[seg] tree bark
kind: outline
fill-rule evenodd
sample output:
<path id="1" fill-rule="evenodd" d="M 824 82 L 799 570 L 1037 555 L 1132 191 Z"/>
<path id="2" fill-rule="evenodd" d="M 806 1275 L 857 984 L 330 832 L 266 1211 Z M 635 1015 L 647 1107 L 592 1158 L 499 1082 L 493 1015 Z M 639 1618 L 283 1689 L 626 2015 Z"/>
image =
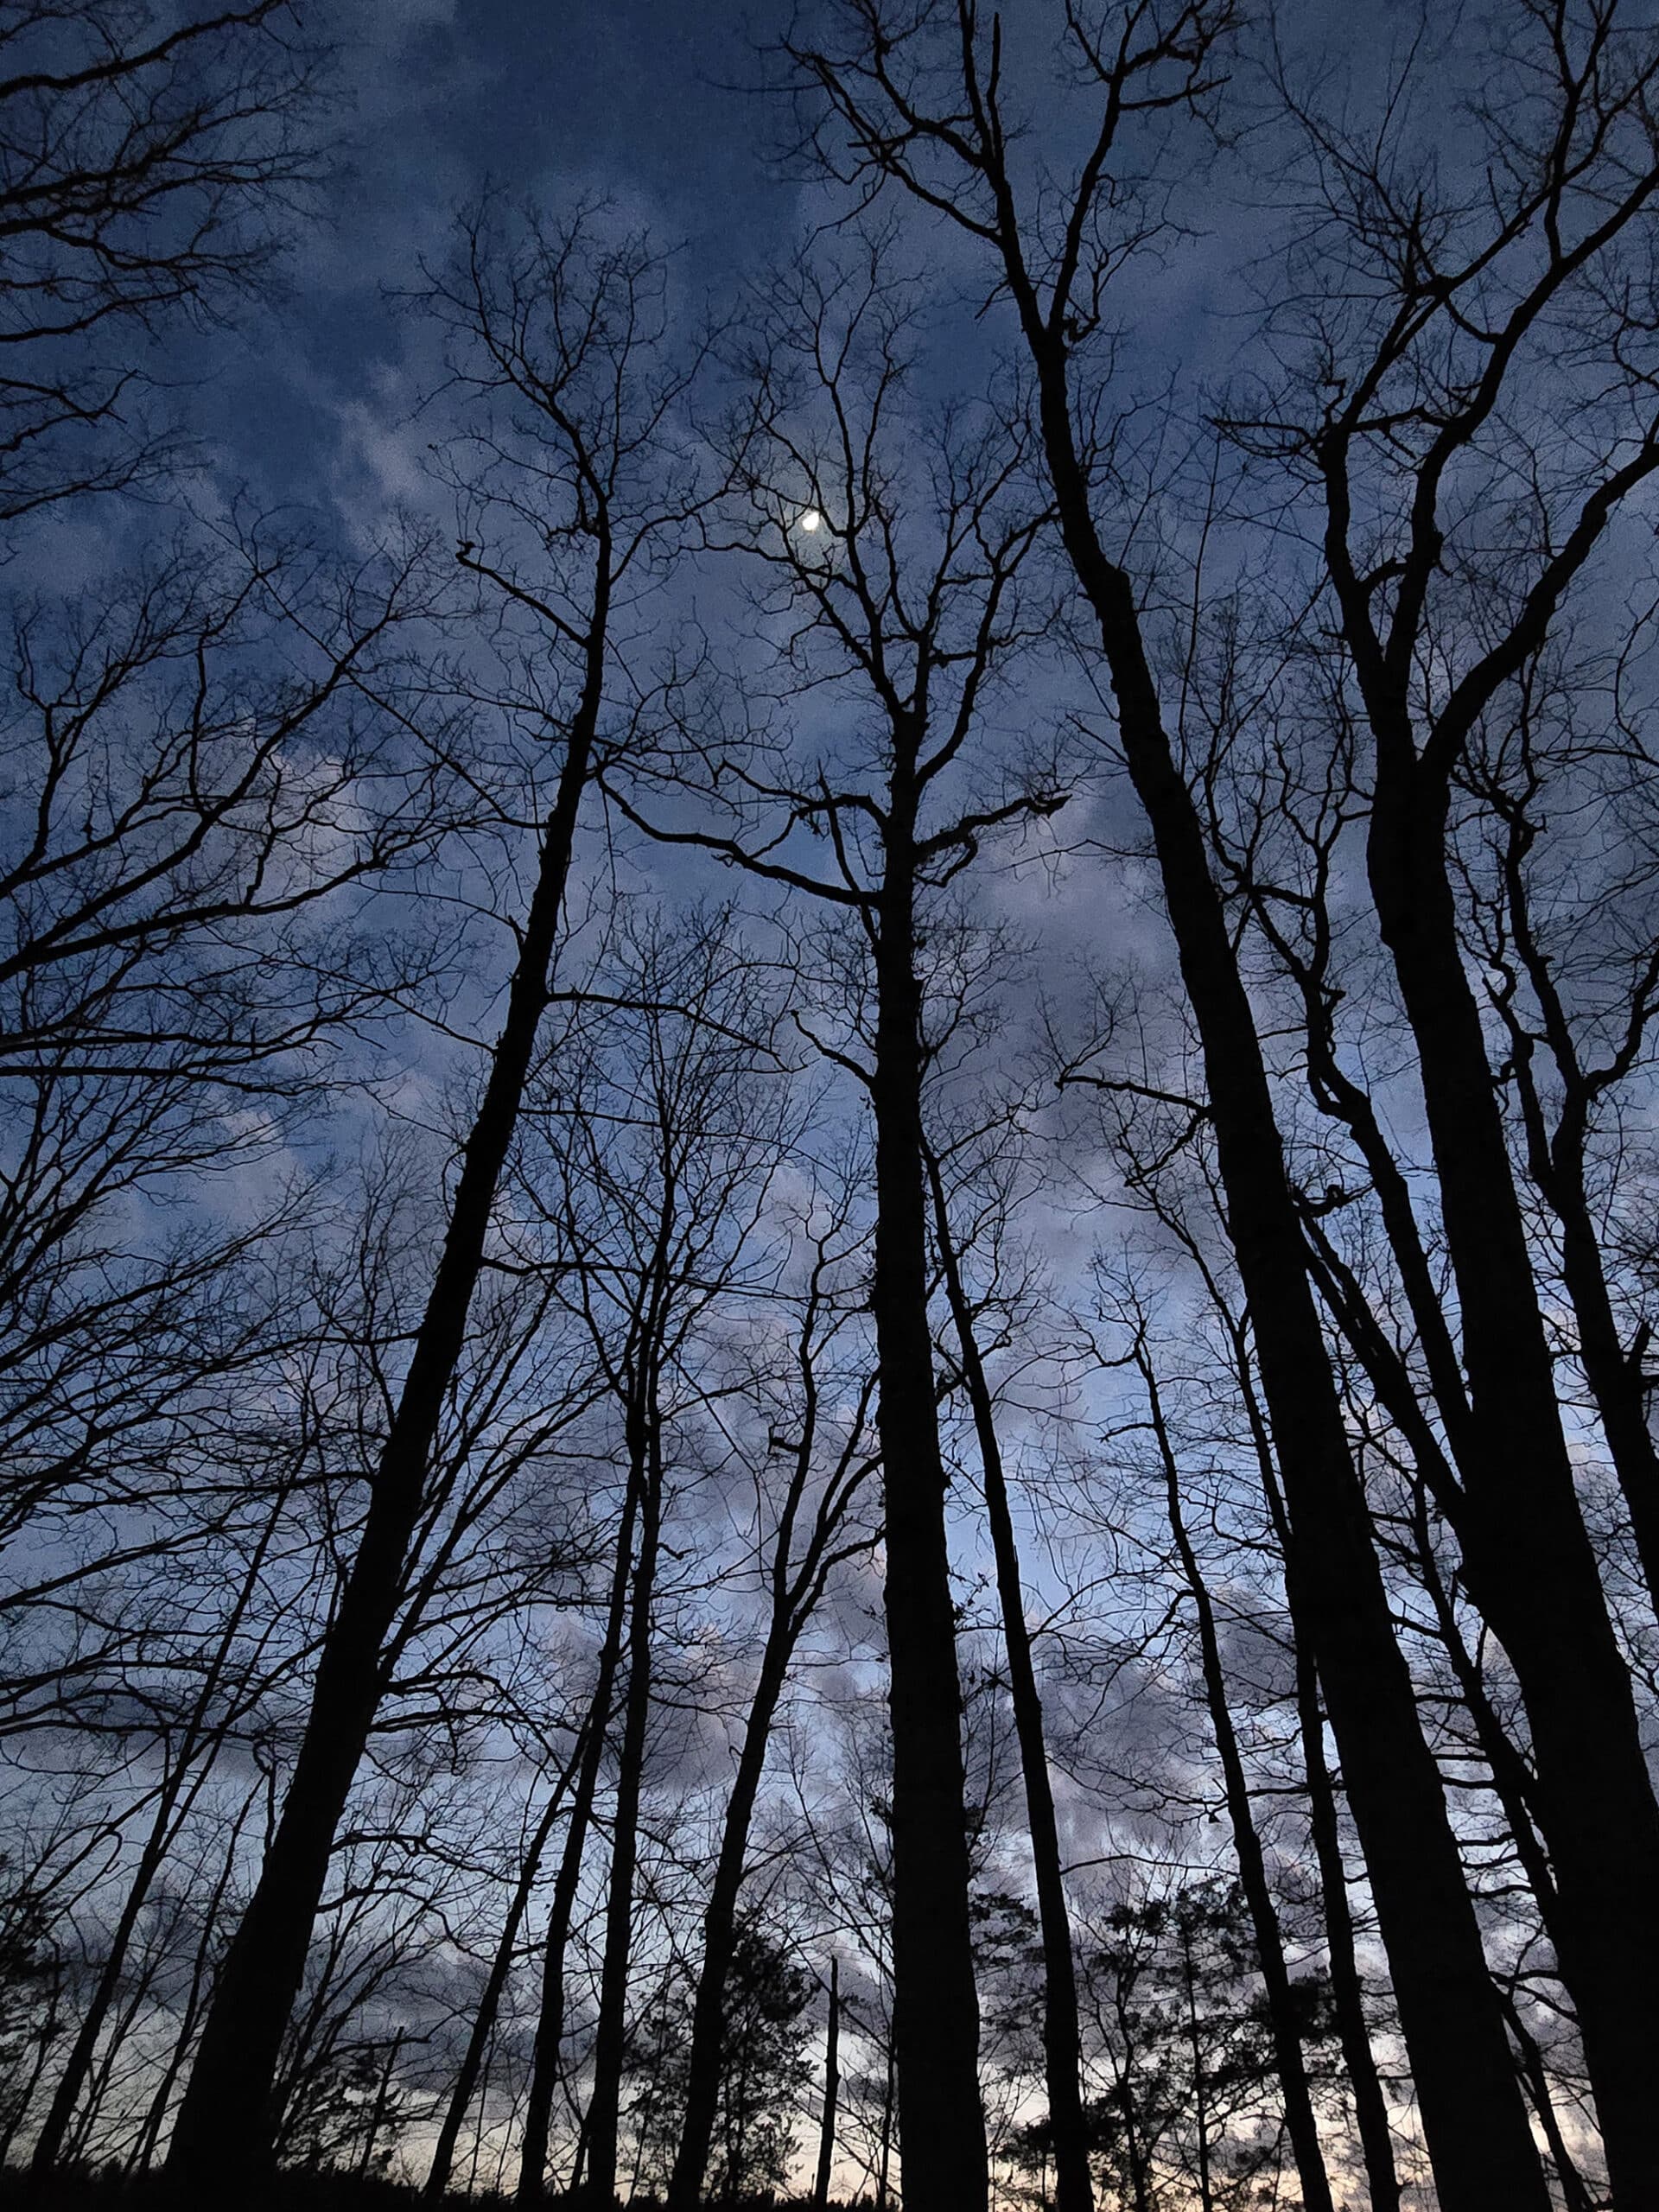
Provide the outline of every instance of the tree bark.
<path id="1" fill-rule="evenodd" d="M 817 2212 L 826 2212 L 835 2152 L 839 2082 L 838 2061 L 840 2009 L 838 1982 L 838 1957 L 832 1953 L 826 2044 L 825 2084 L 820 2124 L 819 2148 L 811 2202 Z"/>
<path id="2" fill-rule="evenodd" d="M 631 1462 L 613 1567 L 607 1621 L 584 1736 L 582 1756 L 544 1938 L 542 1987 L 521 2146 L 518 2197 L 520 2203 L 539 2203 L 544 2193 L 552 2107 L 563 2035 L 565 1955 L 611 1716 L 616 1672 L 620 1657 L 633 1553 L 633 1531 L 641 1500 L 640 1470 Z"/>
<path id="3" fill-rule="evenodd" d="M 1213 1605 L 1184 1520 L 1176 1455 L 1166 1427 L 1158 1382 L 1149 1356 L 1138 1345 L 1136 1352 L 1164 1473 L 1168 1521 L 1197 1617 L 1205 1695 L 1221 1765 L 1240 1881 L 1250 1916 L 1266 1998 L 1270 2033 L 1284 2101 L 1285 2115 L 1306 2212 L 1336 2212 L 1315 2116 L 1281 1930 L 1250 1799 L 1249 1783 L 1230 1713 Z"/>
<path id="4" fill-rule="evenodd" d="M 880 1377 L 877 1421 L 882 1455 L 887 1557 L 884 1593 L 890 1658 L 889 1706 L 893 1736 L 893 2031 L 906 2212 L 983 2212 L 988 2190 L 988 2152 L 977 2068 L 978 2011 L 971 1945 L 960 1694 L 944 1510 L 945 1478 L 938 1427 L 929 1313 L 921 1087 L 923 1069 L 920 994 L 915 967 L 915 741 L 897 730 L 886 836 L 885 871 L 877 908 L 877 1044 L 871 1094 L 875 1124 L 877 1208 L 874 1301 Z"/>
<path id="5" fill-rule="evenodd" d="M 31 2156 L 31 2171 L 40 2176 L 57 2163 L 79 2098 L 91 2069 L 99 2037 L 121 1983 L 128 1949 L 156 1875 L 176 1832 L 175 1813 L 183 1818 L 207 1778 L 223 1732 L 216 1734 L 205 1764 L 191 1783 L 191 1770 L 248 1607 L 255 1594 L 282 1509 L 279 1505 L 265 1522 L 188 1718 L 172 1770 L 160 1789 L 151 1823 L 101 1970 L 44 2119 Z"/>
<path id="6" fill-rule="evenodd" d="M 609 546 L 600 545 L 595 609 L 582 696 L 570 730 L 556 798 L 543 835 L 537 877 L 510 985 L 505 1025 L 493 1051 L 483 1098 L 463 1151 L 448 1228 L 392 1423 L 374 1474 L 364 1529 L 315 1677 L 309 1715 L 281 1815 L 251 1898 L 220 1968 L 166 2162 L 175 2181 L 206 2190 L 224 2186 L 224 2176 L 269 2160 L 272 2120 L 270 2100 L 282 2038 L 302 1978 L 334 1838 L 385 1688 L 382 1648 L 397 1612 L 446 1395 L 460 1362 L 497 1190 L 518 1116 L 547 994 L 577 819 L 602 696 Z"/>
<path id="7" fill-rule="evenodd" d="M 569 1760 L 552 1789 L 525 1852 L 505 1922 L 474 2015 L 467 2047 L 445 2110 L 423 2193 L 430 2201 L 441 2200 L 447 2191 L 460 2133 L 478 2085 L 488 2043 L 511 1967 L 518 1938 L 551 1832 L 572 1782 L 584 1763 L 589 1734 L 597 1721 L 602 1731 L 603 1720 L 591 1708 Z"/>
<path id="8" fill-rule="evenodd" d="M 1262 1049 L 1219 894 L 1209 872 L 1204 828 L 1166 734 L 1129 579 L 1102 548 L 1071 429 L 1064 334 L 1044 320 L 1028 283 L 1016 300 L 1037 373 L 1041 426 L 1065 545 L 1099 625 L 1131 781 L 1149 821 L 1185 990 L 1198 1029 L 1233 1248 L 1255 1332 L 1263 1388 L 1290 1514 L 1287 1594 L 1319 1669 L 1377 1906 L 1443 2212 L 1483 2212 L 1496 2201 L 1523 2212 L 1547 2212 L 1548 2196 L 1433 1759 L 1421 1732 L 1410 1676 L 1395 1636 L 1370 1523 L 1309 1283 Z"/>
<path id="9" fill-rule="evenodd" d="M 627 1670 L 609 1872 L 592 2085 L 586 2118 L 587 2172 L 582 2197 L 599 2212 L 608 2212 L 615 2196 L 621 2082 L 626 2046 L 626 2008 L 640 1802 L 652 1693 L 652 1620 L 660 1535 L 663 1478 L 654 1372 L 655 1347 L 645 1349 L 644 1401 L 634 1413 L 631 1453 L 641 1469 L 640 1542 L 631 1588 Z"/>
<path id="10" fill-rule="evenodd" d="M 1081 2052 L 1075 1967 L 1052 1783 L 1048 1770 L 1042 1712 L 1025 1612 L 1018 1551 L 991 1395 L 961 1274 L 938 1162 L 930 1148 L 926 1159 L 942 1269 L 979 1447 L 1022 1773 L 1038 1902 L 1045 1974 L 1044 2039 L 1050 2131 L 1055 2166 L 1055 2212 L 1092 2212 L 1092 2193 L 1081 2088 Z"/>
<path id="11" fill-rule="evenodd" d="M 1415 1041 L 1447 1243 L 1457 1287 L 1474 1427 L 1459 1530 L 1467 1587 L 1515 1668 L 1531 1732 L 1539 1821 L 1556 1874 L 1554 1938 L 1560 1973 L 1577 2012 L 1616 2203 L 1659 2202 L 1659 2137 L 1653 2129 L 1648 1994 L 1659 1975 L 1659 1819 L 1632 1694 L 1578 1503 L 1526 1236 L 1476 1000 L 1462 960 L 1446 860 L 1445 790 L 1418 760 L 1402 710 L 1371 697 L 1379 763 L 1368 861 L 1373 898 Z"/>

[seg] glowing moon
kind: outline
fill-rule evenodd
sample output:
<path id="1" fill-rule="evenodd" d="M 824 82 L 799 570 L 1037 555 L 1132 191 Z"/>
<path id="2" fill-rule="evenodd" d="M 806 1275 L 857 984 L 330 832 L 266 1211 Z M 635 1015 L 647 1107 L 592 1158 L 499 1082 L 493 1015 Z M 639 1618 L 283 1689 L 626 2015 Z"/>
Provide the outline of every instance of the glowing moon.
<path id="1" fill-rule="evenodd" d="M 799 528 L 806 534 L 816 534 L 823 525 L 823 516 L 815 509 L 807 509 L 800 518 Z"/>

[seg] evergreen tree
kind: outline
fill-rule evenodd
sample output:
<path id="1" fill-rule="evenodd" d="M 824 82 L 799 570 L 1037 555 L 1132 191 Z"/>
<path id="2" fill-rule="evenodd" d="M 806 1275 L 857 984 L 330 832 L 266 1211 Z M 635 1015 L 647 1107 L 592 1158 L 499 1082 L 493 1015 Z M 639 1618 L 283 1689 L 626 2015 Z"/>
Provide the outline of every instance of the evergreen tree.
<path id="1" fill-rule="evenodd" d="M 802 2094 L 811 2075 L 804 2052 L 813 2026 L 807 2010 L 815 1987 L 812 1975 L 792 1962 L 789 1947 L 753 1916 L 741 1920 L 725 1986 L 716 2119 L 706 2196 L 710 2202 L 738 2202 L 785 2184 L 794 2157 Z M 664 1978 L 630 2039 L 629 2070 L 637 2084 L 630 2108 L 637 2134 L 637 2177 L 643 2187 L 660 2184 L 671 2164 L 689 2068 L 694 1988 L 677 1963 Z"/>

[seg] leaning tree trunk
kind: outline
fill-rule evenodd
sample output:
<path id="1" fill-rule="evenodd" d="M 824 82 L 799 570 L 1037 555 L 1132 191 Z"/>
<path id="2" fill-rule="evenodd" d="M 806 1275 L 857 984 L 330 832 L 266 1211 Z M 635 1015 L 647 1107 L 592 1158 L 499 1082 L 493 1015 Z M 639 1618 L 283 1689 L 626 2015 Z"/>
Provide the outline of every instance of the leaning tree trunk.
<path id="1" fill-rule="evenodd" d="M 1081 2052 L 1075 1970 L 1055 1808 L 1046 1754 L 1042 1711 L 1025 1612 L 1018 1549 L 989 1389 L 961 1274 L 938 1160 L 930 1149 L 927 1160 L 943 1276 L 959 1345 L 963 1372 L 978 1442 L 994 1554 L 1038 1898 L 1045 1974 L 1044 2041 L 1050 2131 L 1054 2158 L 1056 2212 L 1092 2212 L 1092 2194 L 1081 2088 Z"/>
<path id="2" fill-rule="evenodd" d="M 1333 2009 L 1364 2163 L 1372 2212 L 1396 2212 L 1401 2194 L 1388 2109 L 1367 2024 L 1335 1791 L 1325 1754 L 1324 1723 L 1317 1673 L 1307 1642 L 1291 1621 L 1298 1721 L 1308 1801 L 1310 1833 L 1319 1871 Z M 1238 1375 L 1268 1516 L 1282 1554 L 1288 1551 L 1290 1533 L 1267 1427 L 1252 1382 L 1247 1333 L 1242 1322 L 1231 1325 Z"/>
<path id="3" fill-rule="evenodd" d="M 1302 1242 L 1261 1046 L 1220 895 L 1210 874 L 1205 829 L 1166 734 L 1130 581 L 1101 546 L 1071 425 L 1064 338 L 1025 299 L 1020 304 L 1038 376 L 1042 430 L 1065 545 L 1100 626 L 1129 775 L 1151 829 L 1185 992 L 1198 1030 L 1233 1249 L 1256 1335 L 1262 1384 L 1287 1496 L 1292 1536 L 1285 1568 L 1290 1608 L 1314 1650 L 1368 1866 L 1443 2212 L 1485 2212 L 1496 2202 L 1519 2212 L 1548 2212 L 1548 2196 L 1435 1764 L 1422 1732 L 1409 1672 L 1396 1641 L 1365 1498 L 1350 1452 L 1340 1403 L 1304 1263 Z"/>
<path id="4" fill-rule="evenodd" d="M 701 2198 L 718 2108 L 725 2024 L 725 1986 L 735 1945 L 737 1907 L 747 1866 L 749 1834 L 767 1747 L 793 1644 L 789 1618 L 774 1617 L 748 1717 L 731 1795 L 728 1801 L 710 1893 L 703 1920 L 704 1949 L 695 1994 L 681 2132 L 666 2199 L 668 2212 L 694 2212 Z"/>
<path id="5" fill-rule="evenodd" d="M 160 1788 L 152 1821 L 100 1973 L 30 2156 L 32 2171 L 43 2174 L 57 2162 L 79 2095 L 90 2073 L 100 2034 L 122 1982 L 128 1950 L 155 1880 L 178 1828 L 210 1773 L 223 1731 L 209 1732 L 209 1719 L 249 1605 L 257 1593 L 264 1560 L 283 1510 L 280 1502 L 264 1523 L 186 1723 L 173 1768 Z M 193 1782 L 191 1774 L 207 1735 L 207 1757 Z"/>
<path id="6" fill-rule="evenodd" d="M 1324 1752 L 1323 1728 L 1317 1677 L 1311 1660 L 1299 1638 L 1295 1657 L 1298 1715 L 1309 1803 L 1310 1828 L 1319 1874 L 1333 2005 L 1344 2070 L 1352 2096 L 1372 2212 L 1395 2212 L 1401 2194 L 1389 2113 L 1366 2018 L 1335 1795 Z"/>
<path id="7" fill-rule="evenodd" d="M 176 2179 L 207 2190 L 270 2158 L 271 2092 L 282 2039 L 301 1982 L 336 1832 L 385 1688 L 384 1646 L 399 1604 L 444 1403 L 460 1362 L 498 1186 L 514 1132 L 544 1008 L 575 835 L 602 696 L 607 545 L 601 543 L 595 613 L 581 700 L 571 728 L 556 798 L 543 836 L 537 877 L 511 982 L 505 1024 L 493 1053 L 484 1096 L 463 1151 L 447 1234 L 391 1427 L 372 1478 L 361 1537 L 318 1662 L 306 1727 L 280 1817 L 252 1896 L 218 1974 L 198 2050 L 174 2129 L 167 2169 Z"/>
<path id="8" fill-rule="evenodd" d="M 874 1293 L 886 1531 L 885 1607 L 889 1648 L 893 1778 L 893 2035 L 906 2212 L 984 2212 L 989 2186 L 985 2130 L 977 2069 L 978 2012 L 971 1944 L 960 1694 L 944 1510 L 945 1478 L 938 1427 L 930 1322 L 921 1090 L 923 1073 L 920 992 L 915 968 L 914 746 L 894 763 L 886 832 L 885 875 L 878 905 L 876 1054 L 871 1090 L 875 1128 L 877 1209 Z"/>
<path id="9" fill-rule="evenodd" d="M 518 1939 L 554 1825 L 573 1783 L 584 1768 L 589 1737 L 596 1725 L 602 1732 L 604 1722 L 596 1695 L 566 1764 L 559 1775 L 528 1844 L 486 1982 L 476 2006 L 466 2050 L 445 2110 L 423 2193 L 429 2200 L 441 2200 L 447 2191 L 461 2130 L 480 2082 L 485 2056 L 510 1971 Z"/>
<path id="10" fill-rule="evenodd" d="M 1522 2073 L 1548 2147 L 1566 2212 L 1595 2212 L 1589 2191 L 1567 2148 L 1553 2101 L 1542 2051 L 1510 1997 L 1506 2003 L 1507 2017 L 1516 2042 Z"/>
<path id="11" fill-rule="evenodd" d="M 631 1459 L 614 1560 L 605 1633 L 602 1639 L 571 1812 L 544 1936 L 541 1996 L 521 2146 L 518 2195 L 520 2203 L 538 2203 L 544 2194 L 553 2099 L 557 2081 L 564 2022 L 564 1968 L 569 1938 L 611 1717 L 616 1672 L 620 1662 L 632 1560 L 633 1530 L 641 1499 L 643 1470 Z"/>
<path id="12" fill-rule="evenodd" d="M 628 1638 L 628 1666 L 618 1768 L 592 2083 L 586 2118 L 587 2173 L 582 2195 L 600 2212 L 608 2212 L 615 2196 L 621 2085 L 626 2049 L 626 2010 L 640 1803 L 652 1692 L 652 1621 L 661 1529 L 662 1487 L 661 1447 L 654 1375 L 645 1385 L 646 1401 L 631 1414 L 637 1433 L 631 1441 L 631 1459 L 642 1466 L 639 1548 L 632 1585 Z M 655 1351 L 647 1345 L 644 1357 L 648 1369 Z"/>
<path id="13" fill-rule="evenodd" d="M 1267 2002 L 1268 2024 L 1284 2102 L 1285 2122 L 1294 2155 L 1306 2212 L 1335 2212 L 1306 2068 L 1295 2005 L 1281 1930 L 1229 1700 L 1213 1606 L 1185 1522 L 1179 1491 L 1179 1468 L 1151 1359 L 1141 1353 L 1139 1361 L 1165 1477 L 1166 1516 L 1197 1616 L 1203 1680 L 1223 1777 L 1241 1885 L 1249 1912 Z"/>
<path id="14" fill-rule="evenodd" d="M 1659 1817 L 1625 1662 L 1617 1641 L 1578 1500 L 1554 1386 L 1554 1369 L 1476 1000 L 1462 959 L 1446 854 L 1446 797 L 1416 759 L 1408 728 L 1395 727 L 1373 702 L 1379 766 L 1368 862 L 1373 897 L 1416 1045 L 1447 1245 L 1455 1279 L 1474 1427 L 1459 1531 L 1466 1584 L 1483 1617 L 1503 1643 L 1522 1694 L 1532 1744 L 1539 1822 L 1556 1875 L 1554 1936 L 1560 1969 L 1577 2015 L 1616 2202 L 1634 2206 L 1659 2202 L 1659 2133 L 1652 2126 L 1651 1991 L 1659 1980 Z"/>

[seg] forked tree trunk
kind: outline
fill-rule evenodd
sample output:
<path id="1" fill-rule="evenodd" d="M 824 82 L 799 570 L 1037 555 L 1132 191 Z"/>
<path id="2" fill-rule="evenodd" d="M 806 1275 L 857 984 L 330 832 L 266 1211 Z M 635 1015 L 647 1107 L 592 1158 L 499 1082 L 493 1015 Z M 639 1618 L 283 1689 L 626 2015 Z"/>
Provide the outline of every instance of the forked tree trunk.
<path id="1" fill-rule="evenodd" d="M 608 544 L 600 544 L 597 597 L 582 695 L 571 726 L 556 799 L 543 835 L 537 876 L 481 1103 L 466 1142 L 444 1243 L 389 1433 L 372 1481 L 364 1528 L 315 1675 L 309 1714 L 279 1820 L 252 1896 L 220 1968 L 168 2152 L 168 2169 L 176 2181 L 204 2191 L 223 2189 L 225 2176 L 269 2161 L 272 2118 L 270 2101 L 283 2037 L 301 1981 L 337 1829 L 385 1688 L 383 1647 L 398 1609 L 442 1410 L 461 1358 L 498 1186 L 517 1123 L 548 993 L 575 834 L 601 702 Z"/>
<path id="2" fill-rule="evenodd" d="M 1554 1866 L 1557 1897 L 1553 1929 L 1560 1971 L 1576 2011 L 1616 2202 L 1659 2202 L 1659 2133 L 1653 2128 L 1649 1994 L 1659 1977 L 1659 1816 L 1631 1691 L 1577 1497 L 1529 1248 L 1477 1003 L 1462 958 L 1446 853 L 1446 795 L 1418 762 L 1408 728 L 1371 700 L 1379 764 L 1368 863 L 1374 900 L 1415 1041 L 1447 1243 L 1455 1279 L 1475 1434 L 1465 1465 L 1466 1501 L 1459 1528 L 1466 1586 L 1515 1669 L 1531 1732 L 1539 1823 Z"/>
<path id="3" fill-rule="evenodd" d="M 1150 825 L 1186 995 L 1198 1030 L 1232 1243 L 1256 1336 L 1262 1382 L 1289 1510 L 1287 1595 L 1319 1669 L 1374 1891 L 1443 2212 L 1548 2211 L 1548 2195 L 1434 1762 L 1422 1732 L 1409 1674 L 1397 1643 L 1370 1522 L 1309 1282 L 1262 1049 L 1220 896 L 1210 874 L 1205 829 L 1165 732 L 1129 577 L 1104 554 L 1090 512 L 1089 486 L 1073 441 L 1064 340 L 1027 297 L 1017 301 L 1037 372 L 1041 425 L 1065 544 L 1098 623 L 1131 780 Z"/>
<path id="4" fill-rule="evenodd" d="M 1055 2164 L 1055 2212 L 1092 2212 L 1092 2194 L 1081 2088 L 1081 2051 L 1075 1969 L 1055 1808 L 1046 1754 L 1042 1711 L 1025 1611 L 1018 1549 L 989 1389 L 961 1274 L 938 1160 L 929 1149 L 927 1164 L 942 1270 L 978 1444 L 993 1548 L 1039 1906 L 1045 1977 L 1044 2040 L 1050 2133 Z"/>

